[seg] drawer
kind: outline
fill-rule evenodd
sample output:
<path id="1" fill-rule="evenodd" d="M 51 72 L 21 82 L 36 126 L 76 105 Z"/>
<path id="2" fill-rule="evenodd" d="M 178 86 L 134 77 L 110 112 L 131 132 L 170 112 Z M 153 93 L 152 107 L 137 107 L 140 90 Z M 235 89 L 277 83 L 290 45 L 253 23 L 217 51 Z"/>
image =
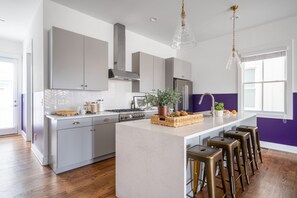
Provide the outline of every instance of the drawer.
<path id="1" fill-rule="evenodd" d="M 110 116 L 103 116 L 93 117 L 93 125 L 97 125 L 111 123 L 119 122 L 119 115 L 114 115 Z"/>
<path id="2" fill-rule="evenodd" d="M 92 118 L 80 118 L 78 119 L 74 119 L 64 120 L 58 121 L 57 128 L 59 130 L 64 129 L 75 128 L 87 126 L 92 126 Z"/>

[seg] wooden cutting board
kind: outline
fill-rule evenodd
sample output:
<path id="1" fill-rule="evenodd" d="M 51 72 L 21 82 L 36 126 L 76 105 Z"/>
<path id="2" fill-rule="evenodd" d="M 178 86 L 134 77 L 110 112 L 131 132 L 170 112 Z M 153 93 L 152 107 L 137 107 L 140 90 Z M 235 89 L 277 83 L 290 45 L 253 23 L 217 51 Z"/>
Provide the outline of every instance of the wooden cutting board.
<path id="1" fill-rule="evenodd" d="M 62 110 L 55 112 L 55 115 L 64 116 L 72 116 L 77 115 L 77 112 L 73 110 Z"/>

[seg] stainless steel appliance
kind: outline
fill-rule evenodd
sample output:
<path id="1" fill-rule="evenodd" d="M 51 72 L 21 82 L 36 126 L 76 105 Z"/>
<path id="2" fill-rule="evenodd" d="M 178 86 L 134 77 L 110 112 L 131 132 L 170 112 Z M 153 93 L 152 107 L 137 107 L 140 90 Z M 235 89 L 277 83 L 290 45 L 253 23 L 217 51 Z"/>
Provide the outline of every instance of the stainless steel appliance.
<path id="1" fill-rule="evenodd" d="M 115 112 L 119 113 L 119 122 L 129 121 L 134 120 L 145 119 L 145 112 L 143 110 L 139 109 L 114 109 L 110 110 L 106 110 L 106 111 Z"/>
<path id="2" fill-rule="evenodd" d="M 179 79 L 174 79 L 174 90 L 180 92 L 182 95 L 181 103 L 177 104 L 175 108 L 175 110 L 182 110 L 191 111 L 192 103 L 192 94 L 193 90 L 192 81 Z"/>

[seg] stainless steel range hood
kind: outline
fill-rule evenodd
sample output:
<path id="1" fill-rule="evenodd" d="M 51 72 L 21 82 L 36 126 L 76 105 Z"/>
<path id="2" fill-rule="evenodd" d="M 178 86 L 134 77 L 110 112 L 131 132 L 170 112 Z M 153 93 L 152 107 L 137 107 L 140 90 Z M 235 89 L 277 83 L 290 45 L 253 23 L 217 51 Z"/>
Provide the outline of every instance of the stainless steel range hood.
<path id="1" fill-rule="evenodd" d="M 117 23 L 114 26 L 114 69 L 109 69 L 109 79 L 122 80 L 140 80 L 139 74 L 137 73 L 126 71 L 126 59 L 125 61 L 126 55 L 126 45 L 125 30 L 125 26 L 121 24 Z"/>

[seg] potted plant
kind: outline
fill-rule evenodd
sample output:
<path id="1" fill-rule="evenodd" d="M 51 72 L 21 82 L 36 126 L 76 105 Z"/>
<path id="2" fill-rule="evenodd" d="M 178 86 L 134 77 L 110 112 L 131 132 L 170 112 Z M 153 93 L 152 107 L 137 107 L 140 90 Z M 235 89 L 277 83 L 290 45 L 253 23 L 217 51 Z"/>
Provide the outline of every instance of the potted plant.
<path id="1" fill-rule="evenodd" d="M 215 102 L 215 112 L 217 117 L 222 117 L 224 113 L 224 103 L 220 102 L 221 103 Z"/>
<path id="2" fill-rule="evenodd" d="M 158 111 L 159 115 L 167 116 L 169 108 L 170 107 L 172 107 L 179 102 L 180 102 L 181 96 L 181 94 L 180 93 L 168 88 L 169 89 L 167 89 L 163 91 L 159 90 L 158 89 L 156 94 L 152 94 L 148 93 L 146 95 L 146 100 L 147 104 L 150 104 L 154 106 L 158 106 Z"/>

